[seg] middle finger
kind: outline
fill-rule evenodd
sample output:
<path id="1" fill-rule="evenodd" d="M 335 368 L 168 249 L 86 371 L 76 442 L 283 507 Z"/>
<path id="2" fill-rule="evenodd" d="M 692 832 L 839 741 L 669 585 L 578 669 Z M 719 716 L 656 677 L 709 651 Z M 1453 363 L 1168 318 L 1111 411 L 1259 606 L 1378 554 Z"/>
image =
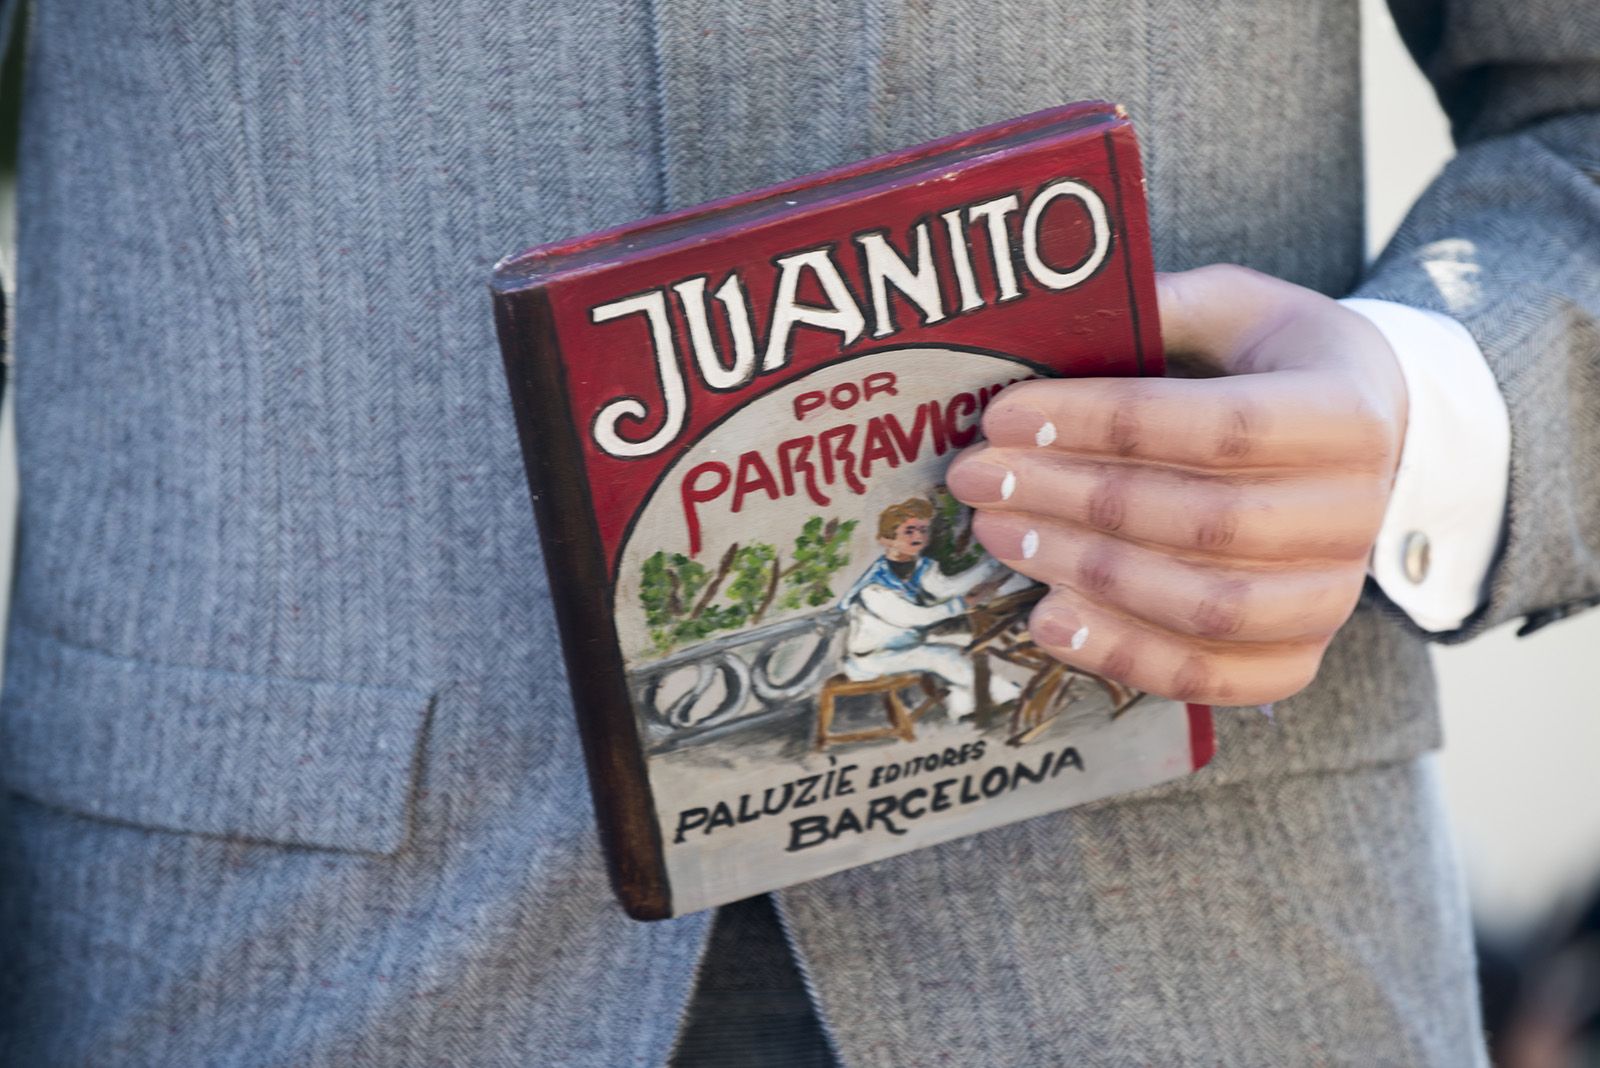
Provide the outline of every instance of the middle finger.
<path id="1" fill-rule="evenodd" d="M 1383 512 L 1383 496 L 1373 481 L 1353 477 L 1219 476 L 1132 462 L 1097 462 L 1045 451 L 980 446 L 957 457 L 947 474 L 947 486 L 958 499 L 975 508 L 1031 513 L 1062 519 L 1115 536 L 1195 554 L 1228 556 L 1260 561 L 1303 560 L 1349 561 L 1364 558 Z"/>

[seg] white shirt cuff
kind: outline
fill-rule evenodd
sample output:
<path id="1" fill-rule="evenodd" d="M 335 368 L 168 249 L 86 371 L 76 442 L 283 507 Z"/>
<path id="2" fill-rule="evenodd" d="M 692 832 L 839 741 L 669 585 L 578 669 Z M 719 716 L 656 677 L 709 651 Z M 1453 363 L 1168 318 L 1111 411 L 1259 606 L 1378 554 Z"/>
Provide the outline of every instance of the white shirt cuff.
<path id="1" fill-rule="evenodd" d="M 1510 424 L 1505 402 L 1477 342 L 1460 323 L 1444 315 L 1382 300 L 1349 297 L 1340 303 L 1371 321 L 1388 341 L 1397 358 L 1409 395 L 1408 422 L 1395 484 L 1368 568 L 1385 594 L 1423 628 L 1436 633 L 1456 629 L 1484 603 L 1488 578 L 1501 536 L 1507 500 L 1510 453 Z"/>

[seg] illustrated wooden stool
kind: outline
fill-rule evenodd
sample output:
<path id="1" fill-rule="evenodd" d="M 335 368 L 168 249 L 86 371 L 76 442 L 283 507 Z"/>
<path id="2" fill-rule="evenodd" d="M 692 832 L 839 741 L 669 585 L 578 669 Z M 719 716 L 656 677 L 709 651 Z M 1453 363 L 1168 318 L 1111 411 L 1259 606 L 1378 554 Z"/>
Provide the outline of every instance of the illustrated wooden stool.
<path id="1" fill-rule="evenodd" d="M 906 741 L 915 740 L 914 723 L 940 704 L 947 692 L 929 674 L 908 672 L 856 682 L 839 673 L 825 682 L 819 698 L 815 742 L 815 748 L 821 750 L 830 744 L 862 741 L 895 736 Z M 837 701 L 840 697 L 881 695 L 888 722 L 885 726 L 845 732 L 831 731 Z M 919 687 L 924 696 L 914 708 L 908 708 L 899 691 Z"/>
<path id="2" fill-rule="evenodd" d="M 1110 719 L 1115 720 L 1145 695 L 1115 681 L 1059 662 L 1035 644 L 1027 630 L 1028 612 L 1044 591 L 1033 587 L 977 607 L 970 612 L 974 637 L 966 647 L 974 662 L 979 716 L 987 716 L 991 710 L 988 693 L 994 658 L 1026 669 L 1031 675 L 1012 705 L 1009 744 L 1019 746 L 1036 740 L 1061 712 L 1076 699 L 1073 688 L 1081 681 L 1100 686 L 1110 701 Z"/>

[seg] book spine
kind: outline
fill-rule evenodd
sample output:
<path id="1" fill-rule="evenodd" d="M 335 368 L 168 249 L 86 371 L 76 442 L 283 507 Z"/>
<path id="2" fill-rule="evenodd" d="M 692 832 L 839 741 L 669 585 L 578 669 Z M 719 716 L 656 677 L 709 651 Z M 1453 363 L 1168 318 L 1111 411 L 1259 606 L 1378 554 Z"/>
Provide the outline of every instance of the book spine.
<path id="1" fill-rule="evenodd" d="M 1144 175 L 1139 144 L 1131 123 L 1124 118 L 1102 136 L 1104 137 L 1115 190 L 1115 209 L 1126 244 L 1125 266 L 1131 298 L 1130 311 L 1135 318 L 1134 330 L 1141 375 L 1163 376 L 1166 367 L 1162 343 Z M 1186 706 L 1190 730 L 1191 767 L 1194 771 L 1206 766 L 1217 752 L 1212 707 L 1191 703 Z"/>
<path id="2" fill-rule="evenodd" d="M 1111 171 L 1115 210 L 1125 247 L 1124 264 L 1134 320 L 1135 343 L 1142 375 L 1161 376 L 1165 370 L 1145 183 L 1139 144 L 1132 124 L 1124 119 L 1102 134 Z"/>
<path id="3" fill-rule="evenodd" d="M 552 597 L 559 625 L 595 811 L 613 885 L 629 916 L 643 921 L 672 916 L 662 843 L 632 704 L 626 688 L 624 663 L 610 619 L 610 591 L 575 422 L 568 408 L 565 372 L 546 290 L 538 287 L 494 294 L 495 314 Z"/>

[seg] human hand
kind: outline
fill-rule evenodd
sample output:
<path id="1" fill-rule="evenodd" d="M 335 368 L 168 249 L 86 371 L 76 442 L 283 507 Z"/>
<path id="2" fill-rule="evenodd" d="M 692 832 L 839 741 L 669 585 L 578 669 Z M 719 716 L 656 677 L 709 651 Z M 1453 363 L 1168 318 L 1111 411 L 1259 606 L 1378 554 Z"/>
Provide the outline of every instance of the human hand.
<path id="1" fill-rule="evenodd" d="M 1030 616 L 1032 640 L 1064 662 L 1164 697 L 1222 705 L 1264 704 L 1295 694 L 1313 679 L 1329 642 L 1357 603 L 1396 472 L 1407 419 L 1407 392 L 1396 358 L 1380 332 L 1363 317 L 1310 290 L 1239 267 L 1221 265 L 1158 277 L 1158 300 L 1169 364 L 1223 377 L 1186 379 L 1108 378 L 1026 382 L 1009 388 L 991 403 L 982 422 L 987 441 L 962 452 L 946 477 L 952 494 L 975 509 L 974 532 L 989 552 L 1013 568 L 1052 587 Z"/>

